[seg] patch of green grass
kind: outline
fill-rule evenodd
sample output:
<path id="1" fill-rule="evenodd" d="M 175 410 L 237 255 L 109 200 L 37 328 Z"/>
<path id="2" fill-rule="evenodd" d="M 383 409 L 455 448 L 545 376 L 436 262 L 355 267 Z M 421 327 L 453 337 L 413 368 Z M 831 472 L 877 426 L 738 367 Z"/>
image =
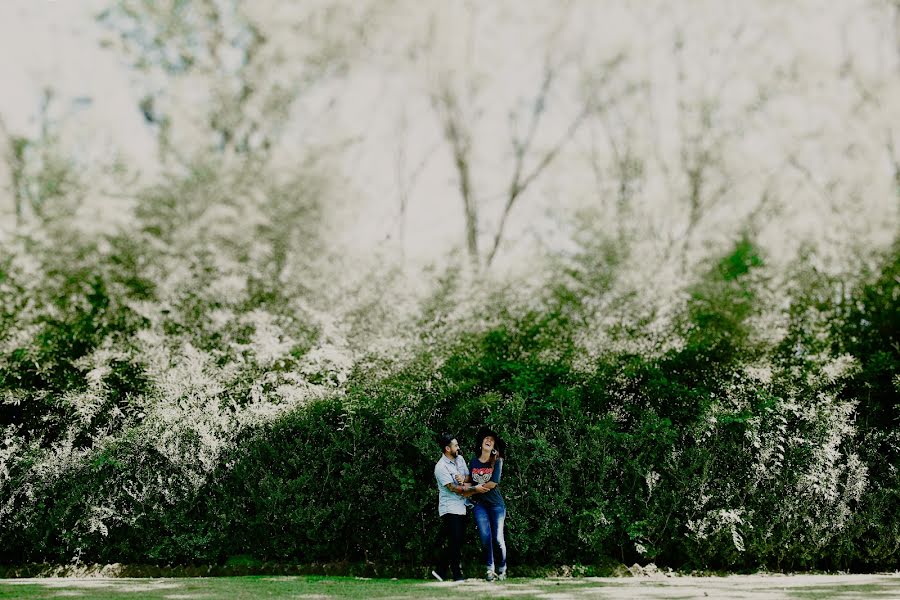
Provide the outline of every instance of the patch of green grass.
<path id="1" fill-rule="evenodd" d="M 102 600 L 141 599 L 204 599 L 231 598 L 237 600 L 249 600 L 262 597 L 274 599 L 287 598 L 337 598 L 358 599 L 402 596 L 412 598 L 438 597 L 437 590 L 428 587 L 423 581 L 403 580 L 375 580 L 335 577 L 310 576 L 306 577 L 281 577 L 250 576 L 244 577 L 157 579 L 53 579 L 13 581 L 0 582 L 0 599 L 13 598 L 28 600 L 58 599 L 62 597 L 87 598 Z M 441 589 L 439 595 L 451 595 L 453 591 Z"/>
<path id="2" fill-rule="evenodd" d="M 887 583 L 878 583 L 854 585 L 824 586 L 805 586 L 787 590 L 791 598 L 804 599 L 833 599 L 856 598 L 876 599 L 880 598 L 887 599 L 895 599 L 900 597 L 900 588 L 895 581 L 894 585 Z"/>
<path id="3" fill-rule="evenodd" d="M 396 580 L 317 576 L 289 577 L 249 576 L 245 577 L 132 579 L 58 579 L 0 580 L 0 599 L 46 600 L 66 597 L 104 600 L 197 599 L 209 600 L 223 598 L 238 600 L 262 598 L 276 599 L 287 598 L 327 599 L 408 598 L 412 599 L 462 597 L 467 599 L 488 598 L 495 600 L 505 598 L 532 598 L 548 592 L 567 593 L 580 589 L 601 587 L 599 583 L 582 580 L 540 580 L 522 579 L 492 584 L 473 579 L 460 583 L 417 580 Z"/>
<path id="4" fill-rule="evenodd" d="M 410 587 L 413 582 L 408 581 L 358 580 L 351 578 L 249 576 L 245 577 L 158 579 L 61 579 L 29 580 L 21 582 L 6 581 L 0 584 L 0 599 L 19 598 L 30 600 L 57 599 L 61 597 L 78 597 L 102 600 L 139 599 L 199 599 L 232 598 L 236 600 L 248 600 L 262 597 L 275 599 L 304 597 L 311 598 L 375 598 L 397 594 L 404 588 Z"/>
<path id="5" fill-rule="evenodd" d="M 0 580 L 0 599 L 43 600 L 66 598 L 109 600 L 156 600 L 221 599 L 248 600 L 259 598 L 323 600 L 330 599 L 444 599 L 451 598 L 509 600 L 536 598 L 578 599 L 599 597 L 632 600 L 647 598 L 700 597 L 721 598 L 772 597 L 863 599 L 900 597 L 900 576 L 867 576 L 865 580 L 844 578 L 840 576 L 786 577 L 775 578 L 734 576 L 723 578 L 680 577 L 660 579 L 629 578 L 613 579 L 518 578 L 502 583 L 489 583 L 474 579 L 459 583 L 430 581 L 317 576 L 247 576 L 243 577 L 134 579 L 58 578 L 15 580 Z"/>

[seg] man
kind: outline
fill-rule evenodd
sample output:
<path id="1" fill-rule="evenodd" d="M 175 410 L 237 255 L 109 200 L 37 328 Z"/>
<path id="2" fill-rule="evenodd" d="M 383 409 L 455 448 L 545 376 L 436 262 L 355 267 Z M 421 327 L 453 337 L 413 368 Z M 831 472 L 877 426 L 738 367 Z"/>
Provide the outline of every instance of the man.
<path id="1" fill-rule="evenodd" d="M 445 433 L 438 438 L 438 443 L 442 450 L 442 456 L 435 465 L 434 472 L 439 491 L 438 510 L 441 521 L 440 537 L 437 544 L 438 564 L 432 575 L 441 581 L 448 576 L 448 566 L 454 580 L 459 581 L 463 579 L 461 568 L 461 548 L 465 530 L 467 497 L 485 491 L 481 485 L 475 486 L 465 483 L 470 471 L 459 451 L 459 445 L 454 436 Z"/>

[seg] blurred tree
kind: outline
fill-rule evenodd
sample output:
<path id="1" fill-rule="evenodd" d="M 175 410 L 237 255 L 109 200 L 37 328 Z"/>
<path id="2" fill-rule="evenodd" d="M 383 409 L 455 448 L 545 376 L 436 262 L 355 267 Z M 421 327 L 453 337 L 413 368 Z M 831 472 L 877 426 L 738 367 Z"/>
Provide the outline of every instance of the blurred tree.
<path id="1" fill-rule="evenodd" d="M 1 155 L 8 174 L 8 182 L 5 186 L 13 201 L 16 224 L 20 226 L 35 219 L 46 222 L 72 215 L 83 199 L 86 187 L 75 161 L 62 148 L 59 142 L 60 129 L 68 115 L 64 106 L 61 111 L 60 103 L 53 89 L 48 87 L 43 90 L 37 113 L 38 133 L 31 137 L 10 133 L 0 119 L 0 141 L 5 137 L 6 149 Z"/>
<path id="2" fill-rule="evenodd" d="M 611 53 L 599 65 L 585 64 L 583 30 L 572 5 L 556 6 L 545 14 L 546 23 L 532 32 L 526 59 L 529 78 L 516 82 L 516 90 L 505 106 L 488 108 L 487 91 L 498 92 L 488 84 L 491 72 L 497 68 L 488 42 L 484 51 L 480 39 L 489 23 L 498 20 L 525 21 L 534 14 L 525 15 L 507 6 L 493 14 L 467 5 L 467 15 L 450 15 L 439 9 L 430 15 L 429 59 L 437 65 L 432 76 L 430 95 L 456 175 L 458 192 L 462 202 L 465 227 L 465 246 L 470 262 L 475 269 L 491 266 L 503 241 L 507 223 L 513 209 L 591 117 L 599 115 L 611 104 L 624 98 L 609 95 L 603 104 L 599 99 L 612 88 L 624 58 L 620 53 Z M 509 165 L 509 173 L 492 179 L 507 179 L 502 191 L 485 193 L 476 172 L 484 161 Z M 508 121 L 509 146 L 498 145 L 496 139 L 481 141 L 476 139 L 477 131 L 486 127 L 496 132 L 499 124 L 489 120 L 505 117 Z M 485 235 L 484 214 L 494 198 L 500 199 L 501 209 L 484 250 L 479 239 Z M 449 36 L 467 40 L 460 56 L 445 56 Z M 450 12 L 462 12 L 462 8 L 455 7 Z M 541 65 L 536 73 L 533 68 L 534 63 Z"/>
<path id="3" fill-rule="evenodd" d="M 162 157 L 184 163 L 194 159 L 194 153 L 211 152 L 228 157 L 239 156 L 264 159 L 277 142 L 296 100 L 312 87 L 345 69 L 351 56 L 359 49 L 362 35 L 377 11 L 376 3 L 330 2 L 279 3 L 236 0 L 167 0 L 160 2 L 145 0 L 118 0 L 97 16 L 114 36 L 106 43 L 123 49 L 143 76 L 147 92 L 138 106 L 148 124 L 157 129 Z"/>

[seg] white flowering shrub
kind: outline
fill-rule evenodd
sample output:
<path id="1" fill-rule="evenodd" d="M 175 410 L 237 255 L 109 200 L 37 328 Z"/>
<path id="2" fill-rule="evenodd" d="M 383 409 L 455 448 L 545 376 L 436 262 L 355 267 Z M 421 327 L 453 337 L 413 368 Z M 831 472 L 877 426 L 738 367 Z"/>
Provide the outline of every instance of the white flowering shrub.
<path id="1" fill-rule="evenodd" d="M 151 189 L 137 207 L 135 222 L 124 232 L 83 237 L 39 230 L 3 241 L 0 280 L 0 417 L 5 434 L 0 461 L 5 533 L 27 543 L 22 531 L 55 530 L 46 543 L 31 543 L 22 558 L 82 559 L 86 548 L 103 544 L 113 557 L 147 522 L 165 523 L 178 515 L 178 506 L 199 494 L 221 464 L 221 454 L 246 427 L 266 423 L 346 384 L 354 363 L 354 351 L 338 315 L 321 311 L 326 292 L 315 288 L 303 266 L 313 260 L 302 255 L 317 253 L 315 179 L 293 181 L 285 188 L 259 186 L 250 172 L 221 178 L 202 168 L 166 187 Z"/>
<path id="2" fill-rule="evenodd" d="M 868 486 L 867 468 L 853 448 L 859 434 L 854 423 L 855 401 L 839 400 L 832 381 L 826 380 L 827 393 L 822 386 L 807 386 L 807 381 L 791 382 L 791 372 L 781 372 L 768 385 L 752 380 L 738 380 L 727 389 L 727 396 L 710 407 L 704 425 L 696 430 L 695 442 L 709 453 L 700 473 L 690 478 L 685 490 L 689 498 L 686 536 L 702 564 L 726 564 L 774 561 L 780 569 L 811 565 L 833 540 L 845 534 L 852 514 Z M 787 399 L 778 394 L 791 394 Z"/>
<path id="3" fill-rule="evenodd" d="M 220 561 L 236 553 L 288 561 L 366 560 L 406 563 L 428 551 L 433 523 L 433 433 L 448 430 L 466 434 L 485 422 L 502 432 L 510 450 L 503 483 L 518 555 L 523 562 L 588 563 L 604 556 L 690 567 L 838 567 L 887 564 L 900 538 L 896 509 L 898 438 L 894 427 L 898 373 L 896 257 L 892 253 L 873 272 L 861 271 L 852 285 L 799 263 L 796 275 L 770 278 L 760 250 L 746 237 L 674 293 L 675 303 L 641 295 L 626 252 L 599 242 L 556 262 L 547 278 L 481 280 L 459 268 L 439 273 L 429 285 L 396 300 L 401 279 L 380 270 L 331 285 L 335 275 L 323 267 L 316 238 L 284 224 L 316 213 L 316 204 L 295 181 L 292 193 L 201 170 L 147 193 L 128 232 L 86 238 L 34 232 L 4 241 L 0 262 L 0 556 L 9 561 Z M 411 524 L 409 536 L 395 536 L 396 520 Z M 399 489 L 403 502 L 382 490 Z M 373 476 L 372 465 L 389 465 Z"/>

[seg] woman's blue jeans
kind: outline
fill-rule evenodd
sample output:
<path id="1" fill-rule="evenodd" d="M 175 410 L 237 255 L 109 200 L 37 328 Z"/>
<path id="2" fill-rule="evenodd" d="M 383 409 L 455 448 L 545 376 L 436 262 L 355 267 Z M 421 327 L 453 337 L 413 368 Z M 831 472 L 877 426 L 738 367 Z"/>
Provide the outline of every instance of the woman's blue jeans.
<path id="1" fill-rule="evenodd" d="M 504 534 L 504 526 L 506 514 L 506 506 L 492 506 L 476 503 L 473 510 L 483 552 L 483 558 L 488 570 L 495 570 L 494 545 L 500 550 L 497 563 L 498 572 L 504 572 L 506 568 L 507 552 Z"/>

